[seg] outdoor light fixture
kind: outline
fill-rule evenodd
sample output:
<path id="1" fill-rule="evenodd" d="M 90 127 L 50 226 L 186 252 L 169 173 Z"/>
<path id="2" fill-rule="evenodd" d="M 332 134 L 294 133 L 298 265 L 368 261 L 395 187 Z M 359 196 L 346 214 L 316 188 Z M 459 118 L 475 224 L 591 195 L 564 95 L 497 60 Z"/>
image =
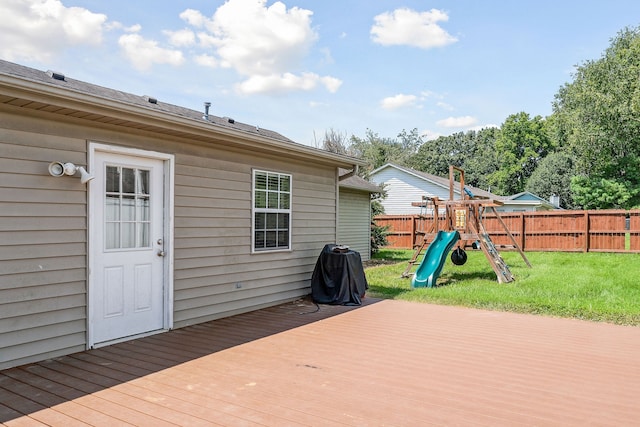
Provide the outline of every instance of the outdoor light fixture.
<path id="1" fill-rule="evenodd" d="M 68 162 L 66 163 L 58 162 L 54 162 L 49 163 L 48 170 L 51 176 L 58 177 L 65 175 L 73 175 L 77 173 L 75 172 L 80 172 L 81 183 L 85 184 L 86 183 L 95 177 L 86 171 L 84 167 L 80 166 L 76 166 L 72 163 Z"/>

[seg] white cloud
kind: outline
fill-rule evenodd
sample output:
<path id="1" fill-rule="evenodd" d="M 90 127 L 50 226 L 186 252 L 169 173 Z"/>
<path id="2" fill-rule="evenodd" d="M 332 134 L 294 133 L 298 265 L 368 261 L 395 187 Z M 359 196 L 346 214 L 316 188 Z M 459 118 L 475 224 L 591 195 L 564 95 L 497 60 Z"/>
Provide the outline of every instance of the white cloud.
<path id="1" fill-rule="evenodd" d="M 321 52 L 323 55 L 323 63 L 326 64 L 333 64 L 335 61 L 332 56 L 331 51 L 329 48 L 323 48 L 322 47 Z"/>
<path id="2" fill-rule="evenodd" d="M 203 31 L 197 32 L 197 37 L 200 48 L 206 48 L 204 49 L 212 48 L 216 48 L 219 44 L 219 40 L 212 35 Z"/>
<path id="3" fill-rule="evenodd" d="M 135 68 L 141 71 L 146 71 L 150 69 L 153 64 L 168 64 L 176 66 L 184 63 L 184 57 L 181 51 L 177 50 L 166 49 L 158 46 L 156 41 L 145 39 L 138 34 L 127 34 L 120 37 L 118 42 L 123 51 L 124 55 L 129 59 Z"/>
<path id="4" fill-rule="evenodd" d="M 136 33 L 141 31 L 142 27 L 140 24 L 135 24 L 129 27 L 125 27 L 123 28 L 125 32 L 130 33 Z"/>
<path id="5" fill-rule="evenodd" d="M 465 128 L 473 126 L 477 123 L 477 118 L 470 116 L 462 116 L 460 117 L 450 117 L 438 121 L 435 123 L 439 126 L 449 128 Z"/>
<path id="6" fill-rule="evenodd" d="M 236 86 L 243 93 L 278 93 L 295 90 L 311 90 L 321 85 L 331 92 L 335 92 L 342 83 L 339 79 L 328 76 L 322 77 L 310 72 L 297 72 L 318 36 L 311 26 L 312 11 L 296 7 L 288 8 L 280 0 L 267 7 L 267 0 L 228 0 L 218 8 L 210 19 L 195 9 L 187 9 L 179 15 L 187 24 L 199 30 L 197 37 L 200 48 L 207 49 L 206 56 L 216 59 L 217 66 L 234 69 L 247 79 Z M 325 59 L 330 58 L 325 51 Z"/>
<path id="7" fill-rule="evenodd" d="M 343 83 L 341 80 L 330 76 L 325 76 L 320 78 L 321 82 L 330 93 L 335 93 Z"/>
<path id="8" fill-rule="evenodd" d="M 277 2 L 266 8 L 266 0 L 229 0 L 215 12 L 212 22 L 208 23 L 207 28 L 219 41 L 218 53 L 224 62 L 228 63 L 240 73 L 246 75 L 261 74 L 266 75 L 285 72 L 297 64 L 307 54 L 310 47 L 317 40 L 317 35 L 311 28 L 311 11 L 295 7 L 288 10 L 283 3 Z"/>
<path id="9" fill-rule="evenodd" d="M 183 29 L 176 31 L 171 31 L 167 30 L 163 33 L 168 36 L 170 44 L 178 47 L 195 45 L 196 39 L 194 32 L 188 29 Z"/>
<path id="10" fill-rule="evenodd" d="M 458 40 L 437 24 L 441 21 L 448 22 L 448 16 L 445 12 L 435 9 L 425 12 L 419 12 L 406 8 L 402 8 L 383 13 L 374 17 L 375 22 L 370 31 L 373 41 L 385 46 L 394 45 L 407 45 L 426 49 L 445 46 L 453 43 Z"/>
<path id="11" fill-rule="evenodd" d="M 209 55 L 203 54 L 201 55 L 197 55 L 195 58 L 195 62 L 199 65 L 204 66 L 210 68 L 217 68 L 219 65 L 218 60 L 214 57 Z"/>
<path id="12" fill-rule="evenodd" d="M 199 11 L 192 9 L 187 9 L 181 13 L 179 17 L 189 24 L 195 27 L 199 28 L 204 27 L 205 23 L 207 22 L 207 18 L 202 15 Z"/>
<path id="13" fill-rule="evenodd" d="M 449 104 L 442 101 L 440 101 L 436 103 L 437 106 L 445 110 L 449 111 L 453 111 L 455 108 Z"/>
<path id="14" fill-rule="evenodd" d="M 2 39 L 0 46 L 0 57 L 11 61 L 22 60 L 35 60 L 43 62 L 49 61 L 60 52 L 71 46 L 84 45 L 96 46 L 100 44 L 107 19 L 107 15 L 94 13 L 84 8 L 78 7 L 66 7 L 58 0 L 1 0 L 0 5 L 0 32 Z"/>
<path id="15" fill-rule="evenodd" d="M 243 82 L 237 85 L 237 90 L 244 94 L 271 93 L 277 94 L 301 90 L 309 91 L 315 88 L 320 84 L 324 85 L 329 92 L 335 92 L 342 82 L 336 79 L 323 77 L 313 73 L 303 73 L 299 76 L 291 73 L 285 73 L 280 75 L 276 74 L 266 76 L 264 75 L 256 75 L 252 76 Z"/>
<path id="16" fill-rule="evenodd" d="M 417 97 L 414 95 L 399 94 L 394 96 L 385 98 L 381 101 L 381 108 L 388 110 L 393 110 L 405 107 L 410 107 L 416 105 Z"/>

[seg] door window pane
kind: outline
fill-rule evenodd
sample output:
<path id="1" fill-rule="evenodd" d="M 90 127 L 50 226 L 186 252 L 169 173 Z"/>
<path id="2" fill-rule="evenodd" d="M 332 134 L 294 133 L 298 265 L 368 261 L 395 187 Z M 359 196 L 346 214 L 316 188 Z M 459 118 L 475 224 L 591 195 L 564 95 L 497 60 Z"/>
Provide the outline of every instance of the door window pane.
<path id="1" fill-rule="evenodd" d="M 112 166 L 106 166 L 106 192 L 120 192 L 120 171 L 118 167 Z"/>
<path id="2" fill-rule="evenodd" d="M 105 249 L 138 248 L 151 248 L 151 238 L 150 234 L 151 226 L 151 217 L 150 170 L 121 167 L 122 166 L 106 166 L 105 175 L 105 188 L 106 192 L 104 201 L 105 235 Z"/>
<path id="3" fill-rule="evenodd" d="M 106 195 L 105 217 L 106 221 L 120 221 L 120 197 L 113 195 Z"/>
<path id="4" fill-rule="evenodd" d="M 105 245 L 106 249 L 113 249 L 120 248 L 120 223 L 117 222 L 113 223 L 107 223 L 105 229 Z"/>
<path id="5" fill-rule="evenodd" d="M 136 219 L 139 221 L 149 221 L 150 215 L 150 207 L 148 198 L 138 198 L 136 201 L 137 208 L 136 213 Z"/>
<path id="6" fill-rule="evenodd" d="M 135 221 L 135 205 L 136 201 L 134 196 L 122 196 L 122 221 Z"/>
<path id="7" fill-rule="evenodd" d="M 142 223 L 138 224 L 137 247 L 148 247 L 150 243 L 150 223 Z"/>
<path id="8" fill-rule="evenodd" d="M 122 193 L 135 194 L 135 170 L 130 168 L 122 168 Z"/>
<path id="9" fill-rule="evenodd" d="M 136 185 L 136 194 L 149 194 L 149 171 L 145 170 L 136 170 L 137 174 Z"/>
<path id="10" fill-rule="evenodd" d="M 122 234 L 121 232 L 122 238 L 122 248 L 136 248 L 135 241 L 135 223 L 122 223 Z"/>

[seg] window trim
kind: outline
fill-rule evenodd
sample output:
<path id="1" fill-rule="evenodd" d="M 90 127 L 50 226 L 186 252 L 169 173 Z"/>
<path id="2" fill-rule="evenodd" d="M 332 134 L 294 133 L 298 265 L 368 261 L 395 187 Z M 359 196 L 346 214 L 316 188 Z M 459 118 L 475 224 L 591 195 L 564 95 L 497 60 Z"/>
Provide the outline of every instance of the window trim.
<path id="1" fill-rule="evenodd" d="M 292 228 L 293 208 L 293 175 L 289 173 L 254 168 L 252 169 L 251 190 L 251 254 L 258 254 L 280 252 L 292 252 L 292 236 L 293 232 Z M 290 186 L 289 193 L 289 209 L 271 208 L 255 208 L 256 198 L 256 177 L 257 173 L 275 174 L 288 177 Z M 288 238 L 287 247 L 263 248 L 256 248 L 256 243 L 255 239 L 256 233 L 255 223 L 256 219 L 256 213 L 284 213 L 288 214 Z"/>

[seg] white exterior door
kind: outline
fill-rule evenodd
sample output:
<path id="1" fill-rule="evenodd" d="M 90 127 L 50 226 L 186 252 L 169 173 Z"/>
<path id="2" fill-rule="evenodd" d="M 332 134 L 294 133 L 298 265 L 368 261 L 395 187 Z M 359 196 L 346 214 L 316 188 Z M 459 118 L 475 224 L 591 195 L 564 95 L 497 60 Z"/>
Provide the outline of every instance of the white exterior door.
<path id="1" fill-rule="evenodd" d="M 166 328 L 167 299 L 165 273 L 165 199 L 164 160 L 139 157 L 107 152 L 95 151 L 93 158 L 93 172 L 95 178 L 91 185 L 90 222 L 89 244 L 90 249 L 89 312 L 89 347 L 127 339 L 161 330 Z"/>

